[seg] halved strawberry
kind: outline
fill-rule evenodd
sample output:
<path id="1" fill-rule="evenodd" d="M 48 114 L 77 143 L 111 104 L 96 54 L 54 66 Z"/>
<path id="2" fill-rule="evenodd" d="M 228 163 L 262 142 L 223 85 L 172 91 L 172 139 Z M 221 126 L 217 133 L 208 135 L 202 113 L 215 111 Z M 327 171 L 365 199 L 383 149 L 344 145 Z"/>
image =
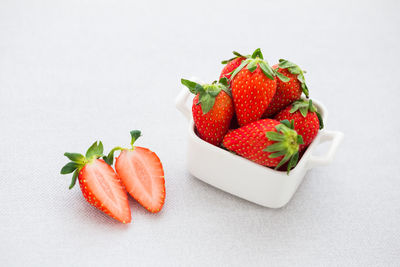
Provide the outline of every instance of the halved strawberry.
<path id="1" fill-rule="evenodd" d="M 112 168 L 101 159 L 97 159 L 103 155 L 103 146 L 101 142 L 96 142 L 87 150 L 86 157 L 78 153 L 65 153 L 64 155 L 72 161 L 68 163 L 61 169 L 61 174 L 66 174 L 74 172 L 71 184 L 69 188 L 73 188 L 78 178 L 82 193 L 85 199 L 93 206 L 115 219 L 125 223 L 131 222 L 131 213 L 128 202 L 127 194 L 118 176 Z"/>
<path id="2" fill-rule="evenodd" d="M 141 133 L 140 131 L 131 131 L 131 135 L 132 139 L 131 144 L 132 148 L 128 149 L 117 147 L 111 151 L 107 157 L 105 157 L 106 162 L 112 165 L 114 151 L 118 150 L 122 150 L 120 154 L 116 159 L 115 166 L 116 171 L 130 195 L 134 198 L 145 208 L 151 212 L 155 213 L 160 211 L 164 205 L 165 197 L 165 184 L 164 173 L 161 161 L 155 153 L 145 147 L 132 146 Z"/>

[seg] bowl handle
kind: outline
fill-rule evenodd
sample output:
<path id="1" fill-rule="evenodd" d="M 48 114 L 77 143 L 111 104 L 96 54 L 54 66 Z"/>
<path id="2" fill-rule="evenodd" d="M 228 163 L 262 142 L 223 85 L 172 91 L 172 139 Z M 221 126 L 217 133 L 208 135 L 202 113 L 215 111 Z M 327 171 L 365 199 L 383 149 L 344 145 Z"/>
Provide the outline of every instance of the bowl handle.
<path id="1" fill-rule="evenodd" d="M 187 100 L 190 95 L 191 94 L 187 88 L 183 88 L 176 98 L 175 103 L 176 108 L 189 120 L 191 119 L 191 111 L 187 103 Z"/>
<path id="2" fill-rule="evenodd" d="M 182 85 L 182 90 L 178 95 L 176 98 L 175 103 L 176 108 L 190 121 L 190 120 L 192 116 L 192 112 L 190 107 L 187 103 L 187 101 L 189 97 L 191 94 L 187 87 L 186 87 Z M 190 80 L 196 82 L 200 84 L 204 84 L 205 83 L 196 77 L 191 77 Z"/>
<path id="3" fill-rule="evenodd" d="M 343 139 L 343 133 L 336 131 L 329 131 L 325 130 L 320 133 L 320 137 L 316 140 L 317 144 L 323 143 L 327 141 L 331 141 L 331 144 L 327 153 L 323 156 L 317 156 L 311 155 L 309 160 L 308 163 L 307 168 L 310 169 L 314 167 L 322 165 L 326 165 L 332 162 L 334 156 L 338 147 Z"/>

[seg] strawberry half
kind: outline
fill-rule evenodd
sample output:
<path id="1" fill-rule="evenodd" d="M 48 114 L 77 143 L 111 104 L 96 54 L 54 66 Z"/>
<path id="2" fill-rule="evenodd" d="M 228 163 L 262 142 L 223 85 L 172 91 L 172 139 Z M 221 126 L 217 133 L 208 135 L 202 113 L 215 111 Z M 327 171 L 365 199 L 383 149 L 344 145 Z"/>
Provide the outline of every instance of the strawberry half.
<path id="1" fill-rule="evenodd" d="M 124 223 L 128 223 L 131 222 L 131 213 L 128 202 L 127 194 L 118 176 L 112 168 L 99 157 L 103 156 L 103 146 L 101 142 L 95 142 L 87 151 L 85 156 L 78 153 L 65 153 L 64 155 L 72 161 L 68 163 L 61 169 L 61 174 L 68 174 L 73 172 L 73 177 L 69 189 L 72 189 L 76 183 L 77 178 L 79 181 L 80 187 L 84 197 L 90 204 L 115 219 Z"/>
<path id="2" fill-rule="evenodd" d="M 291 105 L 286 108 L 277 114 L 275 117 L 276 120 L 287 120 L 294 121 L 294 128 L 303 138 L 304 144 L 300 145 L 300 151 L 303 151 L 314 140 L 318 133 L 319 129 L 323 129 L 323 121 L 321 115 L 317 111 L 316 107 L 312 104 L 312 100 L 305 100 L 301 99 L 301 100 L 296 101 Z"/>
<path id="3" fill-rule="evenodd" d="M 290 79 L 272 69 L 264 59 L 260 49 L 256 49 L 251 56 L 242 61 L 241 65 L 234 70 L 231 77 L 231 82 L 232 94 L 236 113 L 239 125 L 242 126 L 256 121 L 260 119 L 264 113 L 274 96 L 276 91 L 276 76 L 283 81 L 287 81 Z"/>
<path id="4" fill-rule="evenodd" d="M 224 137 L 223 144 L 225 148 L 236 153 L 241 156 L 252 161 L 264 166 L 273 167 L 277 169 L 288 161 L 287 170 L 288 175 L 292 168 L 296 166 L 299 156 L 299 144 L 303 143 L 302 137 L 293 129 L 293 124 L 286 120 L 281 122 L 271 119 L 265 119 L 254 122 L 235 130 L 231 131 Z"/>
<path id="5" fill-rule="evenodd" d="M 305 82 L 304 73 L 302 69 L 297 65 L 287 60 L 280 59 L 278 65 L 274 65 L 273 68 L 277 72 L 289 78 L 288 82 L 277 79 L 277 87 L 276 92 L 273 98 L 268 107 L 264 113 L 263 117 L 269 118 L 277 113 L 292 103 L 296 100 L 300 99 L 302 93 L 304 93 L 307 98 L 309 97 L 309 92 Z"/>
<path id="6" fill-rule="evenodd" d="M 234 112 L 233 102 L 231 98 L 227 82 L 228 82 L 227 78 L 223 78 L 217 83 L 207 84 L 201 85 L 191 81 L 183 79 L 181 79 L 181 83 L 190 89 L 190 92 L 196 95 L 193 100 L 192 111 L 194 123 L 199 137 L 207 142 L 217 146 L 220 144 L 230 125 Z"/>
<path id="7" fill-rule="evenodd" d="M 161 161 L 155 153 L 148 149 L 143 147 L 133 146 L 134 143 L 140 136 L 142 132 L 135 130 L 130 132 L 131 134 L 131 149 L 117 147 L 110 151 L 107 157 L 103 157 L 107 163 L 111 165 L 113 164 L 114 152 L 121 149 L 120 155 L 116 158 L 115 165 L 116 172 L 121 179 L 127 190 L 131 196 L 150 212 L 155 213 L 160 211 L 164 205 L 165 197 L 165 183 L 163 167 Z"/>

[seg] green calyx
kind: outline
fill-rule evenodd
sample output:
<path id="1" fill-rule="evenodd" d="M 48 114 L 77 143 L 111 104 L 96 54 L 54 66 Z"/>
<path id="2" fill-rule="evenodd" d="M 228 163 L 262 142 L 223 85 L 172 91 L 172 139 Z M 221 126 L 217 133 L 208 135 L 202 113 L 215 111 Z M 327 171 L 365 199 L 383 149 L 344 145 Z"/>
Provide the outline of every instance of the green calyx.
<path id="1" fill-rule="evenodd" d="M 225 64 L 224 65 L 236 59 L 237 58 L 241 58 L 241 57 L 245 58 L 249 56 L 248 55 L 246 56 L 242 55 L 239 53 L 235 51 L 231 52 L 236 56 L 227 60 L 223 60 L 221 63 L 221 64 Z"/>
<path id="2" fill-rule="evenodd" d="M 323 122 L 322 117 L 313 104 L 311 99 L 307 100 L 301 99 L 294 102 L 293 102 L 291 110 L 290 108 L 290 113 L 295 113 L 293 112 L 299 111 L 303 117 L 306 117 L 309 111 L 310 112 L 315 112 L 318 118 L 319 122 L 319 129 L 323 129 L 324 125 Z"/>
<path id="3" fill-rule="evenodd" d="M 103 145 L 101 141 L 95 141 L 90 148 L 89 148 L 84 157 L 82 154 L 76 153 L 70 153 L 68 152 L 64 153 L 64 157 L 65 156 L 71 160 L 71 161 L 64 166 L 63 167 L 60 172 L 62 174 L 66 174 L 73 173 L 73 176 L 70 184 L 69 189 L 72 189 L 76 183 L 76 180 L 78 176 L 79 171 L 88 163 L 92 162 L 95 159 L 99 158 L 103 156 Z"/>
<path id="4" fill-rule="evenodd" d="M 265 149 L 263 151 L 272 153 L 268 156 L 271 158 L 275 158 L 283 156 L 282 160 L 279 163 L 275 168 L 276 170 L 288 161 L 287 174 L 290 174 L 290 170 L 296 166 L 299 158 L 299 145 L 304 143 L 302 136 L 297 134 L 297 133 L 294 129 L 294 121 L 283 120 L 280 124 L 275 127 L 278 132 L 272 131 L 266 133 L 266 137 L 271 140 L 276 141 L 274 144 L 270 145 Z"/>
<path id="5" fill-rule="evenodd" d="M 211 84 L 207 84 L 201 85 L 197 83 L 185 79 L 181 79 L 181 83 L 187 87 L 190 91 L 192 93 L 196 95 L 199 94 L 199 100 L 197 105 L 201 105 L 201 107 L 203 114 L 207 114 L 211 110 L 214 105 L 216 98 L 221 91 L 222 90 L 226 92 L 231 97 L 231 93 L 228 84 L 228 78 L 224 77 L 217 82 L 215 81 Z"/>
<path id="6" fill-rule="evenodd" d="M 270 79 L 273 80 L 276 76 L 281 80 L 284 82 L 288 82 L 290 79 L 282 74 L 271 68 L 268 63 L 264 60 L 263 55 L 260 49 L 261 48 L 259 48 L 255 50 L 251 56 L 246 56 L 246 59 L 242 61 L 241 65 L 235 69 L 232 73 L 231 78 L 232 79 L 244 68 L 246 67 L 250 72 L 254 72 L 257 68 L 259 66 L 264 74 Z"/>
<path id="7" fill-rule="evenodd" d="M 296 64 L 284 59 L 279 59 L 279 68 L 284 69 L 288 69 L 289 72 L 293 74 L 297 75 L 297 79 L 300 81 L 303 93 L 304 93 L 307 98 L 309 97 L 309 91 L 307 86 L 305 82 L 305 78 L 304 75 L 305 71 L 304 71 L 297 65 Z"/>
<path id="8" fill-rule="evenodd" d="M 115 147 L 109 152 L 107 156 L 103 156 L 104 161 L 109 165 L 112 166 L 114 161 L 114 154 L 116 151 L 129 150 L 134 150 L 134 144 L 137 139 L 141 136 L 141 131 L 139 130 L 132 130 L 131 132 L 130 130 L 131 140 L 131 144 L 130 142 L 131 148 Z"/>

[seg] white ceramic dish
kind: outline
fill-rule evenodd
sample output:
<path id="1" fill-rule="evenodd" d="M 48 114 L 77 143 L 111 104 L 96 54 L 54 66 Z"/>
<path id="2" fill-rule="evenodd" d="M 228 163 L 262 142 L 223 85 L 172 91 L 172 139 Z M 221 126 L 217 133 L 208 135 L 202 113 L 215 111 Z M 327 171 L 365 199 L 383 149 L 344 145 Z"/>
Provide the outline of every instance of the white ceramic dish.
<path id="1" fill-rule="evenodd" d="M 341 132 L 321 130 L 313 142 L 308 148 L 294 169 L 287 176 L 286 172 L 279 171 L 256 164 L 251 161 L 210 144 L 201 139 L 195 134 L 190 105 L 187 100 L 191 94 L 185 86 L 176 99 L 176 107 L 189 121 L 188 136 L 187 159 L 187 166 L 190 173 L 197 178 L 209 184 L 239 197 L 266 207 L 275 208 L 279 208 L 287 204 L 294 194 L 302 181 L 307 171 L 312 168 L 317 166 L 329 164 L 332 160 L 339 145 L 343 138 L 343 134 Z M 328 151 L 324 156 L 315 156 L 313 153 L 318 145 L 327 141 L 331 141 Z M 325 123 L 327 118 L 327 112 L 325 107 L 317 101 L 313 100 Z"/>

